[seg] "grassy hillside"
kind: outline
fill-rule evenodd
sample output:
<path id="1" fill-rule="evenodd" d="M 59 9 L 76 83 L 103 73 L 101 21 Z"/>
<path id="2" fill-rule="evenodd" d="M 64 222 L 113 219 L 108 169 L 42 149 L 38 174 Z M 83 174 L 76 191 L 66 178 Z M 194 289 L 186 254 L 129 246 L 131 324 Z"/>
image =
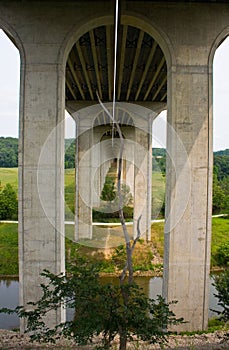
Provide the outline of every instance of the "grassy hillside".
<path id="1" fill-rule="evenodd" d="M 74 217 L 75 197 L 75 169 L 66 169 L 65 172 L 65 219 L 70 221 L 74 221 Z"/>
<path id="2" fill-rule="evenodd" d="M 165 185 L 165 179 L 160 172 L 152 172 L 152 200 L 153 204 L 152 211 L 152 218 L 157 218 L 164 201 Z M 65 169 L 65 214 L 66 220 L 74 220 L 74 215 L 75 189 L 75 169 Z M 0 168 L 0 176 L 1 186 L 5 186 L 6 183 L 10 183 L 13 187 L 17 193 L 18 187 L 18 168 Z"/>
<path id="3" fill-rule="evenodd" d="M 13 187 L 16 192 L 18 189 L 18 168 L 0 168 L 0 176 L 1 186 L 5 186 L 6 183 L 10 183 Z M 72 192 L 74 189 L 74 184 L 75 170 L 73 169 L 66 169 L 65 172 L 65 188 L 70 188 L 70 192 Z"/>
<path id="4" fill-rule="evenodd" d="M 18 168 L 0 168 L 0 186 L 4 187 L 6 183 L 10 183 L 16 192 L 17 192 L 18 188 Z"/>

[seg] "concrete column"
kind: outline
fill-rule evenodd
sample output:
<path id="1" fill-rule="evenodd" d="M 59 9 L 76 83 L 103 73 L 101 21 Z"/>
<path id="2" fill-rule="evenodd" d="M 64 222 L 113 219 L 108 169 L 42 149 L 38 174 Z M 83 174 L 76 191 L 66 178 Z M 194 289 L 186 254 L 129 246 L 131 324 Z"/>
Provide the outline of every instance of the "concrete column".
<path id="1" fill-rule="evenodd" d="M 151 132 L 148 132 L 148 128 L 146 129 L 147 131 L 136 128 L 135 133 L 135 181 L 134 204 L 134 236 L 138 235 L 137 234 L 137 221 L 141 215 L 140 227 L 141 235 L 150 241 L 151 235 L 151 188 L 152 166 L 152 141 Z"/>
<path id="2" fill-rule="evenodd" d="M 20 305 L 26 306 L 27 302 L 36 300 L 41 294 L 40 284 L 45 280 L 39 275 L 45 268 L 56 274 L 65 270 L 64 242 L 64 126 L 62 122 L 64 118 L 64 71 L 54 62 L 43 62 L 47 58 L 38 44 L 35 50 L 29 48 L 27 54 L 29 58 L 26 66 L 22 67 L 20 124 L 19 167 L 19 243 Z M 62 309 L 56 312 L 48 314 L 46 320 L 49 326 L 53 326 L 65 319 Z M 24 331 L 25 326 L 22 320 L 20 328 Z M 35 53 L 40 53 L 40 58 L 34 57 Z"/>
<path id="3" fill-rule="evenodd" d="M 77 213 L 76 215 L 77 223 L 76 228 L 77 226 L 76 239 L 78 240 L 85 239 L 91 239 L 92 237 L 92 178 L 91 174 L 92 170 L 91 148 L 92 142 L 92 129 L 87 130 L 83 132 L 84 125 L 81 128 L 79 124 L 78 147 L 78 167 L 77 171 L 78 173 L 78 185 L 77 183 L 78 193 L 75 195 L 78 196 L 78 208 L 76 208 Z"/>
<path id="4" fill-rule="evenodd" d="M 169 77 L 167 148 L 168 156 L 167 167 L 166 214 L 165 237 L 164 270 L 164 295 L 169 301 L 178 299 L 178 304 L 173 307 L 177 317 L 184 317 L 186 324 L 179 326 L 179 330 L 196 330 L 206 328 L 208 320 L 208 305 L 211 227 L 211 184 L 212 162 L 212 125 L 209 98 L 209 79 L 207 66 L 187 66 L 180 65 L 172 68 Z M 185 55 L 181 57 L 185 59 Z"/>

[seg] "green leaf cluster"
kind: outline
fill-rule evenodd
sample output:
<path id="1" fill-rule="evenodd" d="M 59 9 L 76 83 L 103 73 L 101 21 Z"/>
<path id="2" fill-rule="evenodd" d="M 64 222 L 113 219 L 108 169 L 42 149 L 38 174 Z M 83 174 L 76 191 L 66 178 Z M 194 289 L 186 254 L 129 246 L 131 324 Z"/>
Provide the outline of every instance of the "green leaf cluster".
<path id="1" fill-rule="evenodd" d="M 50 341 L 54 342 L 61 336 L 74 340 L 77 345 L 84 345 L 92 342 L 95 337 L 100 336 L 101 344 L 101 349 L 109 349 L 115 337 L 119 336 L 120 342 L 119 349 L 122 350 L 126 349 L 126 340 L 139 339 L 153 343 L 160 342 L 164 342 L 168 326 L 182 322 L 184 320 L 176 318 L 170 307 L 160 295 L 156 300 L 148 298 L 135 283 L 114 285 L 110 283 L 104 284 L 100 282 L 97 264 L 89 264 L 85 259 L 78 257 L 74 265 L 69 267 L 67 275 L 56 275 L 46 270 L 42 274 L 47 283 L 41 285 L 43 295 L 37 302 L 28 304 L 30 311 L 26 311 L 27 307 L 18 307 L 14 310 L 1 309 L 0 312 L 17 313 L 19 317 L 25 318 L 27 323 L 27 330 L 31 336 L 31 340 L 46 341 Z M 57 310 L 62 306 L 75 310 L 75 315 L 72 321 L 68 321 L 58 325 L 51 329 L 46 326 L 45 321 L 45 315 L 52 310 Z"/>
<path id="2" fill-rule="evenodd" d="M 216 261 L 219 266 L 228 266 L 229 268 L 229 241 L 226 242 L 222 243 L 220 243 L 222 244 L 218 247 L 217 252 L 215 257 Z"/>
<path id="3" fill-rule="evenodd" d="M 18 165 L 18 139 L 16 138 L 9 137 L 3 138 L 5 137 L 0 137 L 0 167 L 8 168 L 11 167 L 11 168 L 19 166 Z"/>
<path id="4" fill-rule="evenodd" d="M 75 139 L 65 139 L 65 169 L 74 168 L 75 168 L 76 149 L 76 144 Z"/>
<path id="5" fill-rule="evenodd" d="M 5 168 L 11 168 L 18 167 L 18 140 L 17 138 L 9 137 L 0 137 L 0 167 Z M 66 169 L 71 168 L 75 168 L 75 162 L 76 148 L 75 139 L 65 139 L 65 167 Z"/>
<path id="6" fill-rule="evenodd" d="M 212 210 L 214 214 L 221 213 L 229 213 L 229 175 L 225 176 L 222 180 L 218 180 L 217 175 L 218 174 L 213 174 L 213 195 L 212 202 L 213 200 L 212 206 Z"/>
<path id="7" fill-rule="evenodd" d="M 16 193 L 13 189 L 11 185 L 7 183 L 4 188 L 0 190 L 0 220 L 17 220 L 18 214 L 18 202 Z"/>

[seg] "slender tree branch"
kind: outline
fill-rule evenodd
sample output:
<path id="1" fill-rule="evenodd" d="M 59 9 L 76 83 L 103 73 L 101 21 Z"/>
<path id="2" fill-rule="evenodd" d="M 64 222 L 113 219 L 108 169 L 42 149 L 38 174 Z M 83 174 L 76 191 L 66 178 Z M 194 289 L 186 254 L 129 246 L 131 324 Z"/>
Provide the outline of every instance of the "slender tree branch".
<path id="1" fill-rule="evenodd" d="M 131 244 L 126 225 L 123 209 L 123 201 L 121 184 L 122 168 L 123 161 L 124 145 L 124 140 L 119 124 L 115 119 L 115 116 L 110 113 L 99 97 L 97 92 L 97 97 L 100 104 L 106 113 L 112 121 L 118 132 L 120 140 L 120 147 L 118 165 L 118 180 L 117 184 L 118 200 L 118 206 L 119 216 L 122 227 L 126 245 L 126 263 L 124 267 L 120 276 L 120 284 L 123 284 L 126 277 L 128 270 L 128 283 L 133 283 L 133 269 L 132 254 L 134 250 L 135 246 L 141 235 L 140 230 L 140 225 L 141 215 L 137 221 L 137 235 L 131 246 Z M 114 107 L 113 112 L 114 114 Z"/>

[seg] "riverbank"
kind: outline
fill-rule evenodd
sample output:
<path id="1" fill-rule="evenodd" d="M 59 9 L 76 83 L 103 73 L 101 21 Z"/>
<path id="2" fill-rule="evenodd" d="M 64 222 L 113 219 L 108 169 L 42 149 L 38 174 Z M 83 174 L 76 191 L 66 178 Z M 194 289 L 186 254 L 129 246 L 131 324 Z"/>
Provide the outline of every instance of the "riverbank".
<path id="1" fill-rule="evenodd" d="M 187 335 L 170 335 L 167 339 L 167 343 L 163 348 L 165 350 L 169 349 L 184 350 L 229 350 L 229 330 L 225 331 L 217 331 L 213 333 L 197 334 L 189 336 Z M 56 345 L 52 344 L 42 343 L 30 343 L 28 335 L 22 335 L 18 332 L 4 330 L 0 330 L 0 350 L 13 349 L 31 350 L 35 349 L 37 350 L 46 349 L 67 350 L 71 349 L 84 350 L 90 350 L 95 349 L 95 346 L 98 345 L 98 338 L 93 345 L 87 346 L 78 346 L 73 343 L 73 341 L 63 339 L 59 340 Z M 152 345 L 142 342 L 132 342 L 128 347 L 129 350 L 158 350 L 162 348 L 159 345 Z M 113 350 L 117 349 L 117 342 L 114 342 Z"/>
<path id="2" fill-rule="evenodd" d="M 135 271 L 134 273 L 134 277 L 151 277 L 149 278 L 158 277 L 163 277 L 163 267 L 159 268 L 161 269 L 156 269 L 153 271 Z M 102 272 L 99 274 L 101 278 L 102 277 L 119 277 L 121 273 L 121 271 L 117 272 Z M 1 275 L 0 273 L 0 279 L 5 280 L 3 279 L 19 280 L 19 275 Z M 224 271 L 226 269 L 219 267 L 212 267 L 214 268 L 210 269 L 210 274 L 213 273 L 217 274 Z"/>
<path id="3" fill-rule="evenodd" d="M 101 273 L 106 273 L 117 274 L 117 270 L 119 270 L 123 267 L 125 256 L 123 234 L 121 228 L 117 227 L 114 231 L 105 232 L 103 227 L 95 226 L 93 230 L 93 239 L 81 242 L 81 244 L 75 243 L 73 239 L 74 235 L 74 226 L 69 224 L 65 228 L 66 233 L 65 248 L 66 263 L 74 261 L 76 254 L 86 257 L 91 263 L 95 263 L 99 266 Z M 164 222 L 157 222 L 152 224 L 151 229 L 151 242 L 146 242 L 141 239 L 136 246 L 133 255 L 133 264 L 137 275 L 158 276 L 158 271 L 162 270 L 164 247 Z M 0 223 L 0 275 L 2 278 L 18 276 L 18 228 L 16 223 Z M 218 267 L 217 255 L 220 247 L 228 243 L 229 221 L 229 217 L 214 217 L 212 223 L 211 261 L 211 268 L 214 272 Z"/>

